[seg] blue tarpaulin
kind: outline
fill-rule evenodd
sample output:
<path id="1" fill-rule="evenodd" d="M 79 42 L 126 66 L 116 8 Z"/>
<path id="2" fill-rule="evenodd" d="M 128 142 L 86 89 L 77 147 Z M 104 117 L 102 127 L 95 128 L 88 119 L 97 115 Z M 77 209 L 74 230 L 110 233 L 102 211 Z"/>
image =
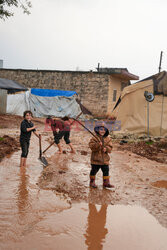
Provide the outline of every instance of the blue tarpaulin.
<path id="1" fill-rule="evenodd" d="M 58 96 L 70 97 L 74 95 L 75 94 L 77 94 L 77 92 L 73 91 L 58 90 L 52 89 L 40 89 L 32 88 L 31 90 L 31 94 L 33 94 L 37 96 L 53 97 Z"/>

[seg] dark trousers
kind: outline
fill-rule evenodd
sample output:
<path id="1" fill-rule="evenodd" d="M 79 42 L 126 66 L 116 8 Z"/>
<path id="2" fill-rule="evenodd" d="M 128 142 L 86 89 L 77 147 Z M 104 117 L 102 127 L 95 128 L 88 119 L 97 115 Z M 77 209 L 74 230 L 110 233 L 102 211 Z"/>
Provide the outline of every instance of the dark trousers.
<path id="1" fill-rule="evenodd" d="M 99 170 L 100 168 L 102 170 L 103 174 L 103 176 L 109 176 L 109 166 L 107 165 L 101 165 L 91 164 L 92 167 L 90 172 L 90 176 L 95 176 L 96 174 Z"/>
<path id="2" fill-rule="evenodd" d="M 26 158 L 27 158 L 29 150 L 29 145 L 30 145 L 29 141 L 20 141 L 20 144 L 22 151 L 21 157 Z"/>
<path id="3" fill-rule="evenodd" d="M 62 139 L 64 136 L 64 140 L 66 143 L 67 144 L 71 143 L 70 142 L 70 138 L 69 140 L 70 135 L 70 131 L 59 131 L 61 132 L 56 133 L 58 132 L 54 132 L 54 140 L 56 144 L 59 144 L 61 138 Z"/>

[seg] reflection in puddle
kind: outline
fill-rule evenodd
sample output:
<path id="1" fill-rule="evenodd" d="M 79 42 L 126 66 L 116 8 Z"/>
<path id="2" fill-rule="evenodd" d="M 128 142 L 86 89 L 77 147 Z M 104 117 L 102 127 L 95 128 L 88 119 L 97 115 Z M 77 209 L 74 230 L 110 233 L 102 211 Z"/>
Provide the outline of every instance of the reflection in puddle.
<path id="1" fill-rule="evenodd" d="M 36 184 L 37 180 L 40 175 L 42 169 L 39 164 L 38 159 L 33 158 L 33 164 L 21 169 L 17 165 L 18 155 L 16 154 L 12 157 L 15 161 L 15 165 L 10 165 L 7 159 L 0 167 L 1 175 L 0 174 L 1 181 L 0 185 L 1 189 L 0 202 L 0 249 L 7 249 L 28 250 L 32 249 L 39 250 L 63 250 L 77 249 L 100 250 L 120 250 L 124 249 L 129 250 L 167 250 L 167 230 L 159 224 L 157 220 L 143 208 L 138 206 L 110 205 L 100 205 L 81 203 L 69 205 L 66 200 L 57 195 L 50 190 L 40 190 Z M 106 198 L 103 191 L 100 196 L 104 203 Z M 95 191 L 90 192 L 89 199 L 91 201 Z"/>
<path id="2" fill-rule="evenodd" d="M 65 210 L 60 213 L 55 213 L 49 214 L 41 221 L 37 224 L 33 233 L 33 239 L 31 234 L 24 238 L 24 246 L 29 242 L 31 236 L 31 249 L 37 247 L 36 242 L 37 240 L 40 247 L 36 249 L 57 249 L 55 250 L 64 249 L 81 249 L 98 250 L 102 249 L 109 250 L 120 250 L 124 249 L 133 250 L 166 250 L 167 242 L 167 230 L 160 225 L 155 218 L 142 207 L 117 205 L 113 206 L 86 204 L 74 204 L 72 208 Z M 47 247 L 45 246 L 47 241 Z"/>
<path id="3" fill-rule="evenodd" d="M 166 188 L 167 190 L 167 181 L 163 180 L 161 180 L 159 181 L 153 182 L 152 185 L 153 186 L 160 188 Z"/>
<path id="4" fill-rule="evenodd" d="M 27 188 L 28 182 L 28 176 L 26 174 L 26 169 L 25 167 L 21 167 L 20 170 L 20 178 L 18 188 L 18 202 L 17 202 L 19 214 L 20 215 L 20 219 L 25 214 L 26 208 L 28 204 L 28 192 Z"/>
<path id="5" fill-rule="evenodd" d="M 105 241 L 106 234 L 108 233 L 108 229 L 106 228 L 105 227 L 106 221 L 107 205 L 101 205 L 100 209 L 98 210 L 95 204 L 89 204 L 89 214 L 88 214 L 86 234 L 84 234 L 85 238 L 86 238 L 85 242 L 88 247 L 88 249 L 102 249 L 103 244 Z"/>
<path id="6" fill-rule="evenodd" d="M 121 205 L 111 206 L 105 206 L 95 205 L 89 204 L 88 222 L 85 236 L 86 240 L 85 242 L 89 250 L 102 249 L 123 250 L 121 249 L 136 250 L 158 250 L 156 249 L 167 250 L 167 230 L 161 226 L 153 216 L 147 212 L 147 210 L 141 207 L 135 206 L 125 206 Z"/>

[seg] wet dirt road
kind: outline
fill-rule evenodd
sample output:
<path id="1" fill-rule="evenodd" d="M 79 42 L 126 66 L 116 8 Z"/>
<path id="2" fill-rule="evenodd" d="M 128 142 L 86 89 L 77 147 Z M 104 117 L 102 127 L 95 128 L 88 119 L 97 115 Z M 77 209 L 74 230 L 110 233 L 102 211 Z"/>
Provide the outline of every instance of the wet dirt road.
<path id="1" fill-rule="evenodd" d="M 86 132 L 82 131 L 77 133 L 72 133 L 71 137 L 74 145 L 77 151 L 76 155 L 70 154 L 67 146 L 63 144 L 66 153 L 60 155 L 55 153 L 57 150 L 55 146 L 51 147 L 46 155 L 50 165 L 43 170 L 43 167 L 38 159 L 38 139 L 33 135 L 26 169 L 20 169 L 19 164 L 20 152 L 16 152 L 9 157 L 4 159 L 0 164 L 0 186 L 1 190 L 0 199 L 0 249 L 67 249 L 89 249 L 93 250 L 100 249 L 123 250 L 121 249 L 136 250 L 167 250 L 167 190 L 164 186 L 167 180 L 167 166 L 163 164 L 151 161 L 128 152 L 118 152 L 113 149 L 110 172 L 112 183 L 117 187 L 112 191 L 102 189 L 102 173 L 98 173 L 96 182 L 99 187 L 95 190 L 89 189 L 89 175 L 90 167 L 89 163 L 90 151 L 86 155 L 88 141 L 90 137 Z M 47 138 L 49 134 L 43 133 L 43 148 L 48 146 Z M 18 131 L 8 131 L 9 134 L 18 133 Z"/>

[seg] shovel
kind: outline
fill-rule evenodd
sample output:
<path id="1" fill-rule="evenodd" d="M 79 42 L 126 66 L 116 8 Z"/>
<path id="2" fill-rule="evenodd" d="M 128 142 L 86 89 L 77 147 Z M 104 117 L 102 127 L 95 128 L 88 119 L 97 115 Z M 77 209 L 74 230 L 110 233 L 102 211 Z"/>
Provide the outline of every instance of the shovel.
<path id="1" fill-rule="evenodd" d="M 43 155 L 42 157 L 42 152 L 41 139 L 41 135 L 39 135 L 39 159 L 45 167 L 48 166 L 48 163 L 45 157 Z"/>
<path id="2" fill-rule="evenodd" d="M 42 152 L 45 153 L 55 142 L 54 141 Z M 76 117 L 76 121 L 82 113 L 82 110 L 81 113 Z M 75 120 L 69 125 L 72 126 L 72 124 L 73 124 Z M 74 118 L 73 117 L 73 119 L 74 119 Z"/>

